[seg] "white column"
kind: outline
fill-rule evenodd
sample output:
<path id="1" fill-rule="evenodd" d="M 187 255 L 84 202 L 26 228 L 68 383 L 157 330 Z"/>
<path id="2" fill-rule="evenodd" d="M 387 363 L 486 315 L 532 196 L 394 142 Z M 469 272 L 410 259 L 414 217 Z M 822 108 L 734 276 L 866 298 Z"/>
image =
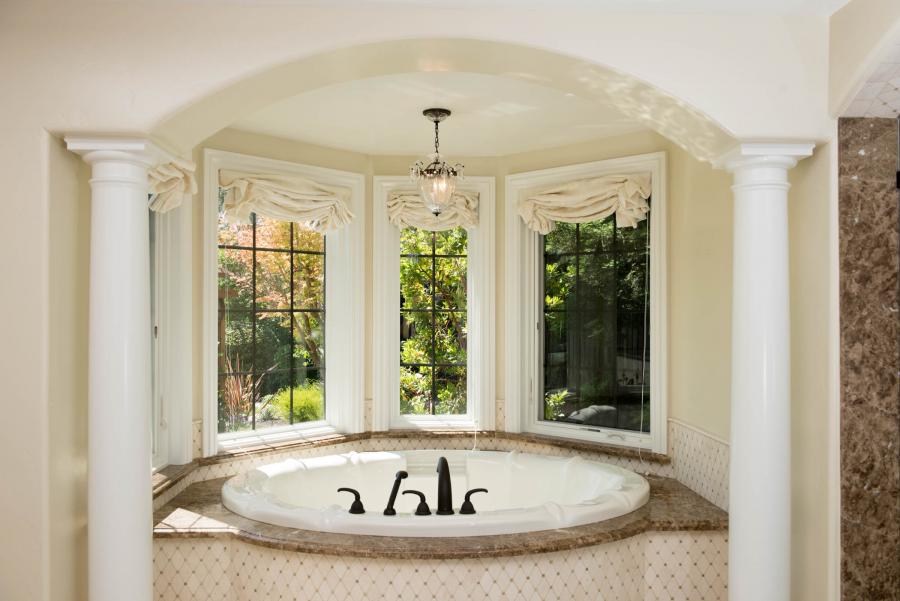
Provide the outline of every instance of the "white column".
<path id="1" fill-rule="evenodd" d="M 152 529 L 150 407 L 150 321 L 148 201 L 148 168 L 161 158 L 161 152 L 145 140 L 66 137 L 68 148 L 81 155 L 92 167 L 89 329 L 88 579 L 90 601 L 150 601 L 152 597 Z"/>
<path id="2" fill-rule="evenodd" d="M 813 144 L 742 144 L 716 162 L 733 173 L 734 213 L 732 328 L 732 355 L 729 529 L 729 597 L 731 601 L 790 601 L 791 490 L 789 257 L 788 238 L 788 171 L 800 158 L 811 155 Z"/>

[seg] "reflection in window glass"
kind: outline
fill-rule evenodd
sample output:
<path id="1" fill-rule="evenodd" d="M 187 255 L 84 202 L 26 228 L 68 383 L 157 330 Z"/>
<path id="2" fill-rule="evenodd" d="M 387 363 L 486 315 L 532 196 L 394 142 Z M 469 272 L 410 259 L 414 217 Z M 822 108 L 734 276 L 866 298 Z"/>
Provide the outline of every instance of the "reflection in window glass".
<path id="1" fill-rule="evenodd" d="M 650 431 L 649 332 L 649 220 L 642 220 L 636 228 L 617 228 L 613 217 L 583 224 L 557 223 L 555 229 L 543 238 L 543 268 L 544 290 L 543 317 L 543 401 L 539 419 L 553 421 L 646 432 Z"/>
<path id="2" fill-rule="evenodd" d="M 325 373 L 324 329 L 325 325 L 325 259 L 324 236 L 295 224 L 253 216 L 250 224 L 229 223 L 223 218 L 221 193 L 218 228 L 218 432 L 262 429 L 324 419 L 325 403 L 324 377 Z"/>
<path id="3" fill-rule="evenodd" d="M 467 275 L 467 233 L 463 227 L 443 232 L 433 232 L 406 227 L 401 232 L 400 282 L 401 302 L 400 338 L 401 342 L 400 411 L 402 415 L 461 415 L 467 412 L 466 390 L 467 386 L 467 310 L 466 305 Z"/>

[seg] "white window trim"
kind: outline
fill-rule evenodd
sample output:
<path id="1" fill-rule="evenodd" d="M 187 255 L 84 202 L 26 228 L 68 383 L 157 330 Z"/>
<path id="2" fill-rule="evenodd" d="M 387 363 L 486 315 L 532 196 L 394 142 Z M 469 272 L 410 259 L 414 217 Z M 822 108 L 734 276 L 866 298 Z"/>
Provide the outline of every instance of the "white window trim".
<path id="1" fill-rule="evenodd" d="M 663 454 L 667 452 L 666 422 L 667 418 L 667 270 L 666 153 L 659 152 L 516 174 L 506 177 L 505 194 L 506 203 L 505 284 L 507 302 L 505 306 L 506 383 L 505 426 L 509 432 L 531 432 L 553 436 L 647 449 Z M 651 421 L 649 434 L 634 433 L 617 429 L 546 422 L 538 419 L 542 335 L 540 315 L 541 299 L 539 272 L 541 257 L 540 235 L 527 228 L 518 213 L 518 202 L 524 193 L 537 188 L 600 175 L 648 170 L 652 177 L 652 209 L 650 213 L 651 240 L 650 309 L 650 341 Z M 531 299 L 531 302 L 515 302 L 515 299 Z"/>
<path id="2" fill-rule="evenodd" d="M 361 174 L 205 148 L 204 152 L 203 223 L 203 396 L 204 401 L 203 444 L 204 457 L 249 445 L 313 437 L 337 432 L 354 433 L 363 431 L 364 383 L 365 232 L 365 176 Z M 349 206 L 355 218 L 341 230 L 326 235 L 326 317 L 325 338 L 326 358 L 325 383 L 327 399 L 325 420 L 251 432 L 217 434 L 217 248 L 218 172 L 222 169 L 245 170 L 298 175 L 326 184 L 345 187 L 351 190 Z"/>
<path id="3" fill-rule="evenodd" d="M 192 430 L 192 338 L 191 334 L 192 314 L 192 203 L 188 201 L 165 214 L 153 213 L 155 241 L 154 246 L 155 287 L 153 291 L 155 310 L 152 321 L 151 336 L 155 337 L 155 369 L 152 375 L 156 397 L 152 405 L 152 418 L 156 424 L 155 439 L 153 443 L 152 468 L 156 470 L 170 464 L 179 465 L 188 463 L 193 459 Z"/>
<path id="4" fill-rule="evenodd" d="M 495 177 L 467 177 L 458 183 L 458 190 L 479 193 L 479 225 L 469 231 L 468 241 L 467 302 L 468 313 L 467 362 L 467 414 L 459 416 L 401 416 L 399 409 L 400 373 L 400 257 L 400 231 L 389 221 L 386 202 L 391 192 L 416 190 L 407 176 L 377 176 L 373 178 L 374 240 L 373 409 L 373 430 L 404 429 L 480 429 L 493 430 L 495 426 L 495 259 L 494 242 L 495 216 Z"/>

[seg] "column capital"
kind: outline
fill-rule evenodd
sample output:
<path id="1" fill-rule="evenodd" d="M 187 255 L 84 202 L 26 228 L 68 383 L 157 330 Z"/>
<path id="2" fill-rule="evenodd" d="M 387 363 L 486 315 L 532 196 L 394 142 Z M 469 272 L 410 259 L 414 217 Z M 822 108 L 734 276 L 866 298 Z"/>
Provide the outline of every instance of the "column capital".
<path id="1" fill-rule="evenodd" d="M 743 167 L 754 166 L 780 167 L 786 170 L 795 166 L 798 161 L 811 155 L 815 146 L 814 142 L 742 142 L 723 154 L 713 161 L 713 167 L 733 171 Z"/>
<path id="2" fill-rule="evenodd" d="M 175 160 L 174 156 L 150 140 L 145 138 L 113 136 L 94 136 L 66 135 L 64 139 L 69 150 L 81 156 L 89 164 L 104 160 L 122 161 L 146 167 L 150 167 Z"/>

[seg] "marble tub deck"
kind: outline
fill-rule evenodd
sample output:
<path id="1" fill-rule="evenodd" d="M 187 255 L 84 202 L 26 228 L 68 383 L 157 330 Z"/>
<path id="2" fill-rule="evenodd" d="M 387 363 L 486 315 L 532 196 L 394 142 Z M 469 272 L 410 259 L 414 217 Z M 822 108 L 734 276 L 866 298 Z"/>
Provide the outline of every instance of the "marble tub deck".
<path id="1" fill-rule="evenodd" d="M 647 476 L 651 489 L 649 502 L 640 509 L 614 519 L 576 527 L 516 534 L 471 537 L 435 538 L 391 537 L 337 534 L 287 528 L 250 520 L 228 510 L 221 504 L 221 488 L 227 477 L 192 484 L 154 514 L 154 537 L 158 539 L 177 538 L 234 538 L 248 543 L 281 550 L 342 556 L 400 559 L 454 559 L 510 556 L 561 551 L 617 541 L 647 532 L 694 531 L 726 531 L 728 527 L 728 514 L 672 478 Z"/>

